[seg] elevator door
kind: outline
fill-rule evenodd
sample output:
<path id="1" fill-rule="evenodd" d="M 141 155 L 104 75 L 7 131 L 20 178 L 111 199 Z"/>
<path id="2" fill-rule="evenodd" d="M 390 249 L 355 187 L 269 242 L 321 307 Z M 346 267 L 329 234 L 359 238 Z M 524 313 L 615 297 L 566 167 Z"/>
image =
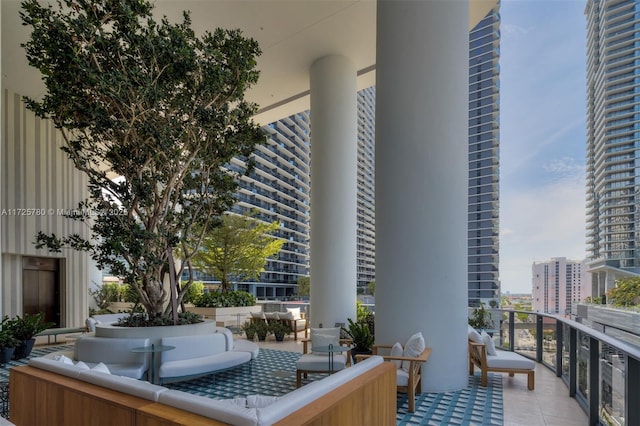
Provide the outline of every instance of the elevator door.
<path id="1" fill-rule="evenodd" d="M 36 314 L 39 312 L 44 312 L 44 320 L 55 323 L 56 328 L 60 326 L 60 297 L 59 274 L 59 263 L 58 259 L 43 258 L 23 258 L 23 314 Z"/>

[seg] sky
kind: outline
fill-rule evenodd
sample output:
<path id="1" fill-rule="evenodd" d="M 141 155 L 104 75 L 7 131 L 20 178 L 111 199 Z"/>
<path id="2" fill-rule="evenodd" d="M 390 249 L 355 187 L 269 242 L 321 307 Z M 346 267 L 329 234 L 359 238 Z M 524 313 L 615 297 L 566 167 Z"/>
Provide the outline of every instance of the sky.
<path id="1" fill-rule="evenodd" d="M 586 39 L 585 0 L 501 0 L 500 95 L 500 276 L 502 293 L 531 293 L 532 262 L 547 261 L 557 256 L 579 261 L 586 257 L 585 218 L 586 110 Z"/>

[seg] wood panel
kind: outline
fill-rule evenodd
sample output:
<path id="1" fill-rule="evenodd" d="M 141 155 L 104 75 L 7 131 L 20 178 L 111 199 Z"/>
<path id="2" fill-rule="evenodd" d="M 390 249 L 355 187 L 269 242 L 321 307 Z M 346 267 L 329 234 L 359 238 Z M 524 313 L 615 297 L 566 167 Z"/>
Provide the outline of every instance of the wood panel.
<path id="1" fill-rule="evenodd" d="M 129 395 L 29 366 L 11 368 L 10 379 L 10 419 L 16 426 L 32 426 L 37 425 L 50 426 L 91 426 L 95 425 L 132 426 L 218 426 L 224 423 L 189 412 Z M 383 363 L 330 392 L 279 421 L 275 425 L 307 425 L 311 426 L 330 425 L 371 425 L 388 426 L 395 425 L 396 413 L 396 366 L 391 363 Z"/>
<path id="2" fill-rule="evenodd" d="M 309 405 L 305 406 L 274 424 L 278 426 L 285 426 L 304 425 L 309 426 L 332 425 L 369 425 L 390 426 L 396 424 L 396 366 L 392 363 L 383 363 L 363 375 L 359 376 L 318 399 Z"/>

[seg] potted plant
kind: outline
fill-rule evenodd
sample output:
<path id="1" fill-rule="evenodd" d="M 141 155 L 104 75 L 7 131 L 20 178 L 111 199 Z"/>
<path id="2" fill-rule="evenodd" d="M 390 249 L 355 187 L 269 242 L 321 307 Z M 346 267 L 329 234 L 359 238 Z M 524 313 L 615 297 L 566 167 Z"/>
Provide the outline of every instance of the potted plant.
<path id="1" fill-rule="evenodd" d="M 359 320 L 354 322 L 351 318 L 348 318 L 349 328 L 341 328 L 349 337 L 352 341 L 353 347 L 351 351 L 353 362 L 356 363 L 356 354 L 371 354 L 374 341 L 374 336 L 371 332 L 368 322 Z"/>
<path id="2" fill-rule="evenodd" d="M 255 323 L 251 322 L 246 322 L 242 327 L 242 329 L 245 333 L 248 340 L 253 340 L 256 333 L 256 330 Z"/>
<path id="3" fill-rule="evenodd" d="M 2 329 L 0 332 L 0 366 L 4 367 L 5 364 L 10 361 L 12 357 L 16 347 L 20 342 L 15 338 L 10 330 L 6 329 Z"/>
<path id="4" fill-rule="evenodd" d="M 53 326 L 54 323 L 44 321 L 44 312 L 40 312 L 34 315 L 26 314 L 22 317 L 18 315 L 14 318 L 6 321 L 5 327 L 12 333 L 13 337 L 20 342 L 14 352 L 13 359 L 19 359 L 28 357 L 35 343 L 35 336 L 39 333 Z"/>
<path id="5" fill-rule="evenodd" d="M 260 341 L 264 341 L 269 332 L 269 326 L 266 322 L 262 321 L 259 321 L 254 323 L 257 336 Z"/>
<path id="6" fill-rule="evenodd" d="M 476 307 L 473 311 L 472 316 L 468 320 L 468 324 L 474 328 L 478 330 L 485 330 L 493 328 L 492 313 L 484 308 L 484 303 L 481 302 L 479 307 Z"/>
<path id="7" fill-rule="evenodd" d="M 278 321 L 272 321 L 268 326 L 269 331 L 275 335 L 276 341 L 283 341 L 285 335 L 289 335 L 291 332 L 290 326 L 282 322 Z"/>

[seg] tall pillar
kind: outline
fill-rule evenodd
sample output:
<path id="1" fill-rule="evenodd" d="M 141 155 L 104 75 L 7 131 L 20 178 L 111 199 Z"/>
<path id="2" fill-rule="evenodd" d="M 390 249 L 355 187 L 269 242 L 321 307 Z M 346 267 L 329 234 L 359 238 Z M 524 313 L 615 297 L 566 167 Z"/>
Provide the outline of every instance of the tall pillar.
<path id="1" fill-rule="evenodd" d="M 468 371 L 467 356 L 467 279 L 468 67 L 469 1 L 377 1 L 376 134 L 376 342 L 383 343 L 404 342 L 413 333 L 421 331 L 428 346 L 434 350 L 423 368 L 423 391 L 447 391 L 466 387 Z"/>
<path id="2" fill-rule="evenodd" d="M 357 88 L 355 67 L 348 59 L 341 56 L 326 56 L 315 61 L 310 68 L 311 154 L 311 184 L 310 283 L 311 327 L 333 327 L 335 323 L 346 323 L 347 318 L 355 318 L 357 267 L 356 254 L 357 240 Z"/>

